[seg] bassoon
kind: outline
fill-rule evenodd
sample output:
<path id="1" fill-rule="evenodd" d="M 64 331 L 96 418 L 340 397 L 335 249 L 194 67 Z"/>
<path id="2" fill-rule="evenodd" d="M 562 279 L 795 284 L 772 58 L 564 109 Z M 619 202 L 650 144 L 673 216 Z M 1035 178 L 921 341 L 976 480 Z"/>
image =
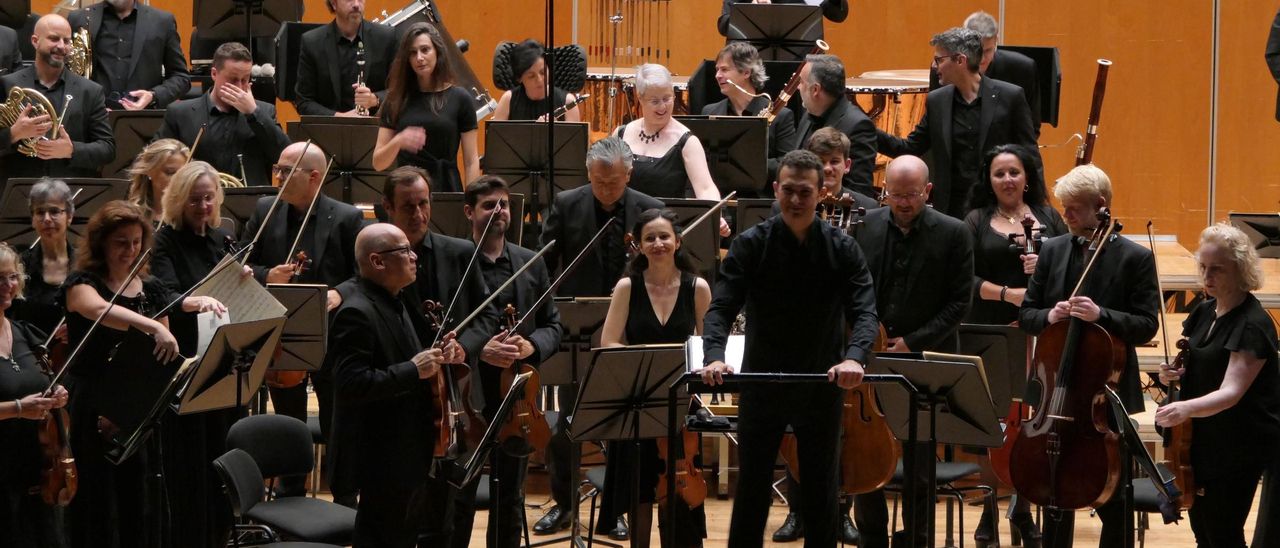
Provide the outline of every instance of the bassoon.
<path id="1" fill-rule="evenodd" d="M 1103 100 L 1105 95 L 1108 73 L 1112 62 L 1106 59 L 1097 59 L 1098 68 L 1084 141 L 1078 149 L 1075 166 L 1088 164 L 1092 162 L 1093 149 L 1097 138 L 1097 132 Z"/>
<path id="2" fill-rule="evenodd" d="M 787 83 L 770 106 L 765 116 L 770 123 L 771 123 L 781 109 L 786 106 L 792 96 L 795 92 L 801 80 L 801 75 L 804 68 L 807 64 L 807 59 L 802 58 L 800 64 L 790 78 Z M 813 55 L 823 53 L 829 51 L 829 45 L 823 40 L 820 39 L 815 41 L 815 45 L 807 55 Z"/>

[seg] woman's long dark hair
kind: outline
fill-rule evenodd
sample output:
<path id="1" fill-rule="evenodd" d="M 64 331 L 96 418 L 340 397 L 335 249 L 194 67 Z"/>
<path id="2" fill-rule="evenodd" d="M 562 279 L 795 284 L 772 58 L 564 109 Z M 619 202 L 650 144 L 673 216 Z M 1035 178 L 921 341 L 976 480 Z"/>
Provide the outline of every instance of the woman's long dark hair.
<path id="1" fill-rule="evenodd" d="M 997 204 L 997 199 L 991 185 L 991 167 L 995 158 L 1002 154 L 1011 154 L 1018 158 L 1023 166 L 1027 187 L 1022 200 L 1029 206 L 1034 207 L 1048 205 L 1045 183 L 1041 177 L 1038 159 L 1031 149 L 1022 145 L 1006 144 L 994 147 L 985 154 L 981 173 L 981 180 L 970 189 L 968 204 L 968 210 L 994 208 Z"/>
<path id="2" fill-rule="evenodd" d="M 442 36 L 434 26 L 425 22 L 419 22 L 410 26 L 401 38 L 396 55 L 390 67 L 387 83 L 386 108 L 390 123 L 395 124 L 403 111 L 409 97 L 417 90 L 417 76 L 413 69 L 411 58 L 415 53 L 412 46 L 417 37 L 424 34 L 428 35 L 438 58 L 432 72 L 433 83 L 452 85 L 454 81 L 454 75 Z M 430 102 L 431 110 L 437 113 L 444 107 L 445 99 L 444 94 L 435 94 Z"/>
<path id="3" fill-rule="evenodd" d="M 104 278 L 109 274 L 106 262 L 107 239 L 118 230 L 129 225 L 139 225 L 142 230 L 142 238 L 141 247 L 143 251 L 151 247 L 152 233 L 152 225 L 141 205 L 123 200 L 112 200 L 101 207 L 90 219 L 87 225 L 87 235 L 85 245 L 79 246 L 75 269 L 89 272 Z M 140 276 L 149 274 L 149 262 L 138 271 Z"/>
<path id="4" fill-rule="evenodd" d="M 653 208 L 645 211 L 641 214 L 632 229 L 633 240 L 638 247 L 641 243 L 641 237 L 644 227 L 651 222 L 660 218 L 668 221 L 671 225 L 676 237 L 677 242 L 680 242 L 679 231 L 677 227 L 678 216 L 673 210 Z M 624 276 L 630 276 L 643 273 L 649 266 L 647 257 L 637 251 L 624 270 Z M 696 274 L 692 261 L 687 256 L 681 247 L 675 251 L 674 256 L 675 266 L 679 271 L 692 274 Z"/>

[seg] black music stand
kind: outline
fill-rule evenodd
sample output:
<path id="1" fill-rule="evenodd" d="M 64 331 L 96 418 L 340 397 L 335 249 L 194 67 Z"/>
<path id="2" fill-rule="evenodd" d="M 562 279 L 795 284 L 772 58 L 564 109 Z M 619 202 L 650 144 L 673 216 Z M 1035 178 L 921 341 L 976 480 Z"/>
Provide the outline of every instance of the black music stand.
<path id="1" fill-rule="evenodd" d="M 94 404 L 103 416 L 116 426 L 116 431 L 109 436 L 107 458 L 115 464 L 122 462 L 135 452 L 150 434 L 153 422 L 165 405 L 172 403 L 173 396 L 190 375 L 194 359 L 180 358 L 161 364 L 154 356 L 155 341 L 148 335 L 131 327 L 119 343 L 109 350 L 102 373 L 95 381 L 96 386 Z"/>
<path id="2" fill-rule="evenodd" d="M 254 212 L 260 197 L 275 196 L 278 192 L 278 188 L 271 186 L 248 186 L 250 187 L 228 188 L 224 189 L 224 199 L 220 213 L 221 217 L 232 219 L 235 223 L 235 230 L 231 232 L 233 237 L 239 239 L 247 222 Z"/>
<path id="3" fill-rule="evenodd" d="M 800 4 L 757 4 L 735 3 L 730 8 L 730 16 L 726 36 L 729 42 L 747 41 L 757 48 L 762 60 L 793 61 L 802 60 L 805 55 L 813 49 L 816 41 L 823 38 L 823 21 L 820 7 Z"/>
<path id="4" fill-rule="evenodd" d="M 1005 325 L 970 324 L 962 323 L 959 328 L 960 354 L 980 357 L 987 375 L 992 401 L 997 410 L 1008 409 L 1013 401 L 1023 401 L 1027 385 L 1027 334 L 1018 327 Z"/>
<path id="5" fill-rule="evenodd" d="M 234 407 L 239 410 L 247 406 L 262 383 L 277 346 L 283 343 L 283 336 L 289 325 L 285 317 L 277 317 L 253 321 L 228 324 L 219 327 L 201 359 L 199 368 L 193 373 L 191 382 L 182 394 L 182 399 L 178 409 L 178 414 L 188 414 Z"/>
<path id="6" fill-rule="evenodd" d="M 114 159 L 101 168 L 103 174 L 112 177 L 129 178 L 128 170 L 136 157 L 152 140 L 163 124 L 164 109 L 146 109 L 141 111 L 109 110 L 108 117 L 116 145 L 116 154 Z"/>
<path id="7" fill-rule="evenodd" d="M 1059 50 L 1055 47 L 999 45 L 998 49 L 1007 50 L 1025 55 L 1033 60 L 1035 64 L 1035 82 L 1038 89 L 1038 105 L 1028 105 L 1034 108 L 1039 107 L 1039 118 L 1041 122 L 1048 123 L 1054 127 L 1058 127 L 1062 77 Z"/>
<path id="8" fill-rule="evenodd" d="M 0 201 L 0 240 L 15 246 L 31 244 L 38 236 L 31 227 L 31 214 L 28 202 L 31 187 L 41 179 L 35 178 L 12 178 L 5 184 L 3 197 Z M 69 237 L 74 241 L 84 237 L 84 231 L 90 217 L 109 201 L 126 198 L 130 181 L 119 179 L 84 178 L 62 178 L 74 193 L 79 190 L 79 194 L 75 199 L 75 212 L 68 227 Z"/>
<path id="9" fill-rule="evenodd" d="M 590 125 L 584 122 L 555 122 L 552 131 L 553 137 L 548 139 L 547 123 L 524 121 L 491 121 L 486 123 L 484 169 L 486 174 L 502 176 L 507 182 L 511 192 L 522 194 L 527 198 L 528 225 L 524 231 L 525 237 L 536 241 L 541 229 L 540 219 L 543 208 L 550 204 L 556 193 L 588 184 L 585 161 Z"/>
<path id="10" fill-rule="evenodd" d="M 693 232 L 685 236 L 682 242 L 682 250 L 691 261 L 698 274 L 710 284 L 714 284 L 718 272 L 720 241 L 718 218 L 714 215 L 694 228 Z M 676 229 L 681 230 L 716 205 L 718 201 L 693 199 L 668 198 L 663 200 L 665 206 L 675 212 L 678 217 Z"/>
<path id="11" fill-rule="evenodd" d="M 766 187 L 768 167 L 768 120 L 758 116 L 676 116 L 677 120 L 687 126 L 703 145 L 707 163 L 712 177 L 722 194 L 733 192 L 758 194 Z"/>
<path id="12" fill-rule="evenodd" d="M 1228 214 L 1230 223 L 1244 232 L 1261 258 L 1280 258 L 1280 216 L 1275 213 L 1232 213 Z"/>
<path id="13" fill-rule="evenodd" d="M 275 50 L 274 56 L 276 69 L 275 77 L 276 97 L 280 99 L 292 102 L 296 101 L 296 86 L 302 34 L 312 29 L 324 26 L 324 23 L 305 23 L 293 21 L 285 21 L 280 27 L 274 38 Z"/>
<path id="14" fill-rule="evenodd" d="M 270 371 L 319 371 L 323 365 L 327 346 L 328 319 L 327 306 L 327 286 L 315 284 L 267 284 L 267 291 L 286 307 L 284 327 L 280 337 L 281 347 L 279 358 L 272 361 Z"/>
<path id="15" fill-rule="evenodd" d="M 255 38 L 270 38 L 275 36 L 282 24 L 291 21 L 301 21 L 304 9 L 302 0 L 195 0 L 193 11 L 194 27 L 199 30 L 199 39 L 220 39 L 224 41 L 246 41 L 252 57 L 254 47 L 253 43 Z"/>
<path id="16" fill-rule="evenodd" d="M 5 26 L 20 32 L 26 23 L 31 10 L 30 0 L 6 0 L 0 3 L 0 26 Z M 22 38 L 21 33 L 18 38 Z"/>
<path id="17" fill-rule="evenodd" d="M 302 116 L 299 123 L 288 124 L 288 136 L 295 142 L 309 140 L 333 157 L 333 165 L 323 186 L 325 194 L 336 200 L 348 203 L 358 202 L 379 204 L 382 200 L 381 176 L 376 187 L 370 188 L 361 181 L 363 176 L 382 174 L 372 164 L 374 146 L 378 131 L 378 118 L 370 117 Z"/>
<path id="18" fill-rule="evenodd" d="M 576 385 L 586 370 L 585 361 L 580 357 L 589 354 L 591 348 L 599 347 L 602 326 L 610 303 L 610 297 L 555 297 L 554 302 L 560 315 L 564 332 L 559 350 L 539 366 L 540 379 L 542 386 Z"/>
<path id="19" fill-rule="evenodd" d="M 429 231 L 467 240 L 472 239 L 472 225 L 463 212 L 464 192 L 433 192 L 431 196 L 432 204 Z M 523 194 L 509 194 L 510 221 L 505 236 L 506 240 L 519 246 L 523 232 L 523 223 L 514 221 L 523 218 L 525 211 L 525 200 Z"/>
<path id="20" fill-rule="evenodd" d="M 734 229 L 735 233 L 740 233 L 773 216 L 772 210 L 775 200 L 771 198 L 759 198 L 757 199 L 738 199 L 735 211 L 735 224 Z"/>
<path id="21" fill-rule="evenodd" d="M 517 374 L 492 419 L 488 424 L 485 432 L 475 451 L 468 456 L 465 463 L 460 463 L 458 459 L 440 459 L 436 464 L 443 468 L 445 479 L 456 488 L 460 489 L 473 481 L 490 454 L 500 443 L 497 437 L 510 415 L 516 401 L 523 397 L 523 390 L 531 374 Z M 490 500 L 497 500 L 497 496 L 492 494 Z M 499 505 L 493 505 L 495 512 Z"/>
<path id="22" fill-rule="evenodd" d="M 685 372 L 685 351 L 683 343 L 594 349 L 590 368 L 580 390 L 570 430 L 570 439 L 577 443 L 584 441 L 629 441 L 638 455 L 641 440 L 666 437 L 670 426 L 667 410 L 669 389 Z M 632 474 L 631 515 L 636 516 L 639 505 L 639 474 Z M 675 396 L 677 408 L 688 408 L 688 391 L 677 389 Z"/>
<path id="23" fill-rule="evenodd" d="M 901 374 L 915 387 L 915 392 L 897 388 L 877 387 L 876 392 L 886 419 L 896 437 L 904 442 L 904 466 L 903 493 L 907 504 L 913 504 L 918 486 L 911 476 L 918 458 L 924 458 L 928 464 L 929 474 L 927 501 L 936 499 L 936 464 L 934 460 L 937 444 L 997 447 L 1003 443 L 1003 433 L 982 372 L 976 363 L 926 359 L 920 354 L 899 354 L 881 354 L 874 357 L 866 369 L 869 374 Z M 927 545 L 932 547 L 934 538 L 934 504 L 929 503 L 927 523 Z M 905 528 L 908 532 L 916 530 L 914 510 L 908 507 L 904 515 L 908 516 Z M 916 443 L 927 444 L 917 453 Z M 914 544 L 914 536 L 909 534 L 909 544 Z"/>

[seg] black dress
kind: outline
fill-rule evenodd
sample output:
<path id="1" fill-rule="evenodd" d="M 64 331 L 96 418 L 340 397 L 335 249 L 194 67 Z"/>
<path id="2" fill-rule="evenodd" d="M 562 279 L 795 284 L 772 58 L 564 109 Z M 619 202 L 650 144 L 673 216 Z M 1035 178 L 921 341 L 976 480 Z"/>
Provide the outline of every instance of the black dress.
<path id="1" fill-rule="evenodd" d="M 114 347 L 123 340 L 126 333 L 101 324 L 73 362 L 67 365 L 66 384 L 70 393 L 71 443 L 79 474 L 78 492 L 68 508 L 67 515 L 70 545 L 74 548 L 149 548 L 160 546 L 160 527 L 163 522 L 162 489 L 151 480 L 155 478 L 154 457 L 154 437 L 136 454 L 119 465 L 113 465 L 104 458 L 110 445 L 98 432 L 100 411 L 103 401 L 121 395 L 103 392 L 97 385 Z M 166 306 L 170 296 L 165 285 L 155 278 L 145 278 L 142 293 L 131 297 L 120 296 L 114 305 L 150 316 Z M 67 290 L 77 285 L 88 284 L 106 301 L 114 294 L 99 276 L 79 270 L 68 275 L 60 299 L 65 308 Z M 70 348 L 75 348 L 94 321 L 76 313 L 67 313 L 67 324 Z"/>
<path id="2" fill-rule="evenodd" d="M 39 245 L 35 245 L 22 253 L 20 257 L 27 277 L 23 298 L 14 300 L 12 307 L 6 313 L 7 317 L 24 321 L 46 333 L 51 333 L 63 316 L 63 309 L 58 300 L 61 285 L 52 285 L 45 282 L 43 274 L 43 248 Z M 67 246 L 68 263 L 74 263 L 76 249 L 68 241 Z"/>
<path id="3" fill-rule="evenodd" d="M 618 515 L 629 512 L 632 502 L 632 491 L 637 475 L 640 492 L 638 499 L 641 504 L 654 502 L 658 477 L 665 465 L 658 455 L 656 441 L 643 439 L 638 454 L 633 442 L 609 442 L 604 491 L 599 523 L 610 530 Z M 628 317 L 624 326 L 627 345 L 675 343 L 683 343 L 696 332 L 695 301 L 694 293 L 697 277 L 689 273 L 682 273 L 677 298 L 666 324 L 659 323 L 656 310 L 650 300 L 642 274 L 632 275 Z M 691 520 L 678 519 L 679 546 L 700 545 L 700 541 L 705 535 L 704 505 L 693 510 L 693 516 Z M 688 515 L 688 508 L 681 507 L 680 514 Z M 661 519 L 665 519 L 666 513 L 659 513 Z"/>
<path id="4" fill-rule="evenodd" d="M 974 246 L 974 290 L 971 310 L 965 320 L 966 323 L 1007 325 L 1017 320 L 1019 307 L 1007 302 L 985 300 L 980 297 L 981 282 L 985 281 L 1012 288 L 1026 288 L 1030 276 L 1024 273 L 1020 252 L 1012 251 L 1009 239 L 991 228 L 990 219 L 995 210 L 993 205 L 985 208 L 971 210 L 964 219 L 973 236 Z M 1068 229 L 1056 209 L 1048 205 L 1030 207 L 1033 215 L 1043 228 L 1043 237 L 1048 238 L 1066 233 Z"/>
<path id="5" fill-rule="evenodd" d="M 40 421 L 14 418 L 0 421 L 0 479 L 0 545 L 9 548 L 41 548 L 65 546 L 62 529 L 60 509 L 45 504 L 38 491 L 33 495 L 29 489 L 39 485 L 42 457 L 37 431 Z M 10 402 L 44 390 L 48 385 L 49 379 L 42 371 L 31 350 L 31 345 L 43 342 L 44 337 L 22 321 L 11 321 L 13 340 L 11 359 L 0 358 L 0 401 Z"/>
<path id="6" fill-rule="evenodd" d="M 452 86 L 444 90 L 433 92 L 412 91 L 408 94 L 406 102 L 397 119 L 393 122 L 390 117 L 389 109 L 383 109 L 379 127 L 389 128 L 398 132 L 410 127 L 421 127 L 425 129 L 427 137 L 425 146 L 416 154 L 400 150 L 396 159 L 399 166 L 409 165 L 423 168 L 432 175 L 431 190 L 435 192 L 462 192 L 463 182 L 457 163 L 462 134 L 478 129 L 474 102 L 470 94 L 461 87 Z M 437 110 L 433 105 L 442 101 L 442 107 Z"/>
<path id="7" fill-rule="evenodd" d="M 657 198 L 682 198 L 691 195 L 691 183 L 687 173 L 682 154 L 682 150 L 692 133 L 687 131 L 662 157 L 653 157 L 635 154 L 631 177 L 628 186 L 649 196 Z M 616 136 L 621 139 L 626 129 L 625 125 L 618 128 Z"/>
<path id="8" fill-rule="evenodd" d="M 513 121 L 528 120 L 536 120 L 541 116 L 549 113 L 546 98 L 536 101 L 529 98 L 523 85 L 517 85 L 511 92 L 508 119 Z M 554 110 L 564 106 L 567 98 L 567 92 L 559 88 L 553 88 L 552 94 Z"/>
<path id="9" fill-rule="evenodd" d="M 226 435 L 235 418 L 235 409 L 226 409 L 187 415 L 166 414 L 161 423 L 162 461 L 170 516 L 164 534 L 167 547 L 217 548 L 222 546 L 233 521 L 218 475 L 212 466 L 212 460 L 226 451 Z M 209 229 L 203 237 L 190 230 L 164 225 L 156 232 L 151 270 L 153 276 L 166 285 L 171 294 L 179 294 L 191 288 L 213 269 L 226 253 L 225 242 L 229 234 L 219 229 Z M 184 356 L 195 356 L 198 334 L 196 314 L 176 310 L 169 314 L 170 328 Z"/>

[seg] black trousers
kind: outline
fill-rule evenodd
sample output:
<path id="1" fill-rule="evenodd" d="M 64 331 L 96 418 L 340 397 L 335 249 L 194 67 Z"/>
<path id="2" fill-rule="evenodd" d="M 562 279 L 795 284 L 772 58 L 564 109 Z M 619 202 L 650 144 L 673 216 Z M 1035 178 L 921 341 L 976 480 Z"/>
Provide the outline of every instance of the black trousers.
<path id="1" fill-rule="evenodd" d="M 1198 495 L 1189 513 L 1192 528 L 1198 546 L 1209 548 L 1245 548 L 1244 528 L 1262 472 L 1259 468 L 1228 477 L 1197 484 L 1203 491 L 1203 495 Z M 1255 544 L 1255 546 L 1266 546 L 1266 544 Z"/>
<path id="2" fill-rule="evenodd" d="M 804 524 L 804 516 L 799 506 L 802 495 L 802 486 L 792 475 L 788 467 L 785 473 L 785 479 L 784 483 L 789 511 L 791 513 L 796 514 L 797 519 L 800 523 Z M 852 497 L 839 498 L 839 507 L 841 514 L 847 515 L 852 506 L 853 501 Z"/>
<path id="3" fill-rule="evenodd" d="M 574 465 L 571 455 L 572 446 L 568 436 L 568 419 L 576 402 L 577 391 L 574 385 L 559 386 L 557 392 L 557 400 L 560 411 L 557 420 L 552 426 L 552 436 L 546 449 L 546 465 L 548 472 L 551 494 L 556 505 L 568 510 L 572 502 L 575 490 L 572 466 Z"/>
<path id="4" fill-rule="evenodd" d="M 1103 548 L 1121 548 L 1125 546 L 1125 536 L 1132 533 L 1124 529 L 1124 509 L 1123 496 L 1118 486 L 1116 493 L 1108 502 L 1097 508 L 1097 515 L 1102 522 L 1099 546 Z M 1073 546 L 1073 535 L 1076 512 L 1045 508 L 1045 517 L 1042 525 L 1043 537 L 1043 545 L 1047 548 L 1067 548 Z"/>
<path id="5" fill-rule="evenodd" d="M 930 459 L 935 459 L 934 452 L 930 451 L 930 443 L 915 443 L 916 465 L 910 474 L 903 476 L 909 481 L 913 481 L 915 486 L 914 498 L 903 502 L 903 517 L 904 531 L 916 535 L 916 546 L 926 546 L 928 528 L 933 501 L 930 500 L 928 491 Z M 857 527 L 861 535 L 861 548 L 889 548 L 890 538 L 888 529 L 889 515 L 884 490 L 872 491 L 854 496 L 854 514 Z M 911 464 L 904 461 L 904 470 Z"/>
<path id="6" fill-rule="evenodd" d="M 27 488 L 5 484 L 0 486 L 0 545 L 9 548 L 62 548 L 66 546 L 63 529 L 62 508 L 45 504 L 38 492 L 32 495 Z"/>
<path id="7" fill-rule="evenodd" d="M 498 448 L 491 452 L 489 458 L 491 473 L 488 479 L 489 509 L 486 527 L 486 545 L 490 548 L 515 548 L 521 545 L 524 522 L 523 506 L 524 498 L 523 486 L 526 475 L 528 458 L 524 456 L 514 456 Z M 431 482 L 436 493 L 445 493 L 452 498 L 453 504 L 432 523 L 430 529 L 434 546 L 448 546 L 456 548 L 466 548 L 470 543 L 477 508 L 476 497 L 481 477 L 461 489 L 456 489 L 444 482 Z"/>
<path id="8" fill-rule="evenodd" d="M 353 548 L 413 548 L 419 545 L 418 540 L 422 524 L 419 518 L 425 512 L 421 507 L 426 500 L 425 485 L 384 485 L 363 487 L 357 509 Z"/>
<path id="9" fill-rule="evenodd" d="M 797 437 L 800 472 L 807 484 L 824 487 L 803 490 L 800 508 L 806 519 L 805 547 L 829 547 L 837 544 L 837 479 L 842 392 L 833 386 L 796 386 L 752 387 L 742 392 L 739 402 L 739 434 L 740 466 L 736 497 L 732 512 L 728 545 L 732 547 L 757 547 L 763 545 L 764 530 L 772 500 L 771 487 L 779 446 L 786 428 L 789 424 Z"/>

